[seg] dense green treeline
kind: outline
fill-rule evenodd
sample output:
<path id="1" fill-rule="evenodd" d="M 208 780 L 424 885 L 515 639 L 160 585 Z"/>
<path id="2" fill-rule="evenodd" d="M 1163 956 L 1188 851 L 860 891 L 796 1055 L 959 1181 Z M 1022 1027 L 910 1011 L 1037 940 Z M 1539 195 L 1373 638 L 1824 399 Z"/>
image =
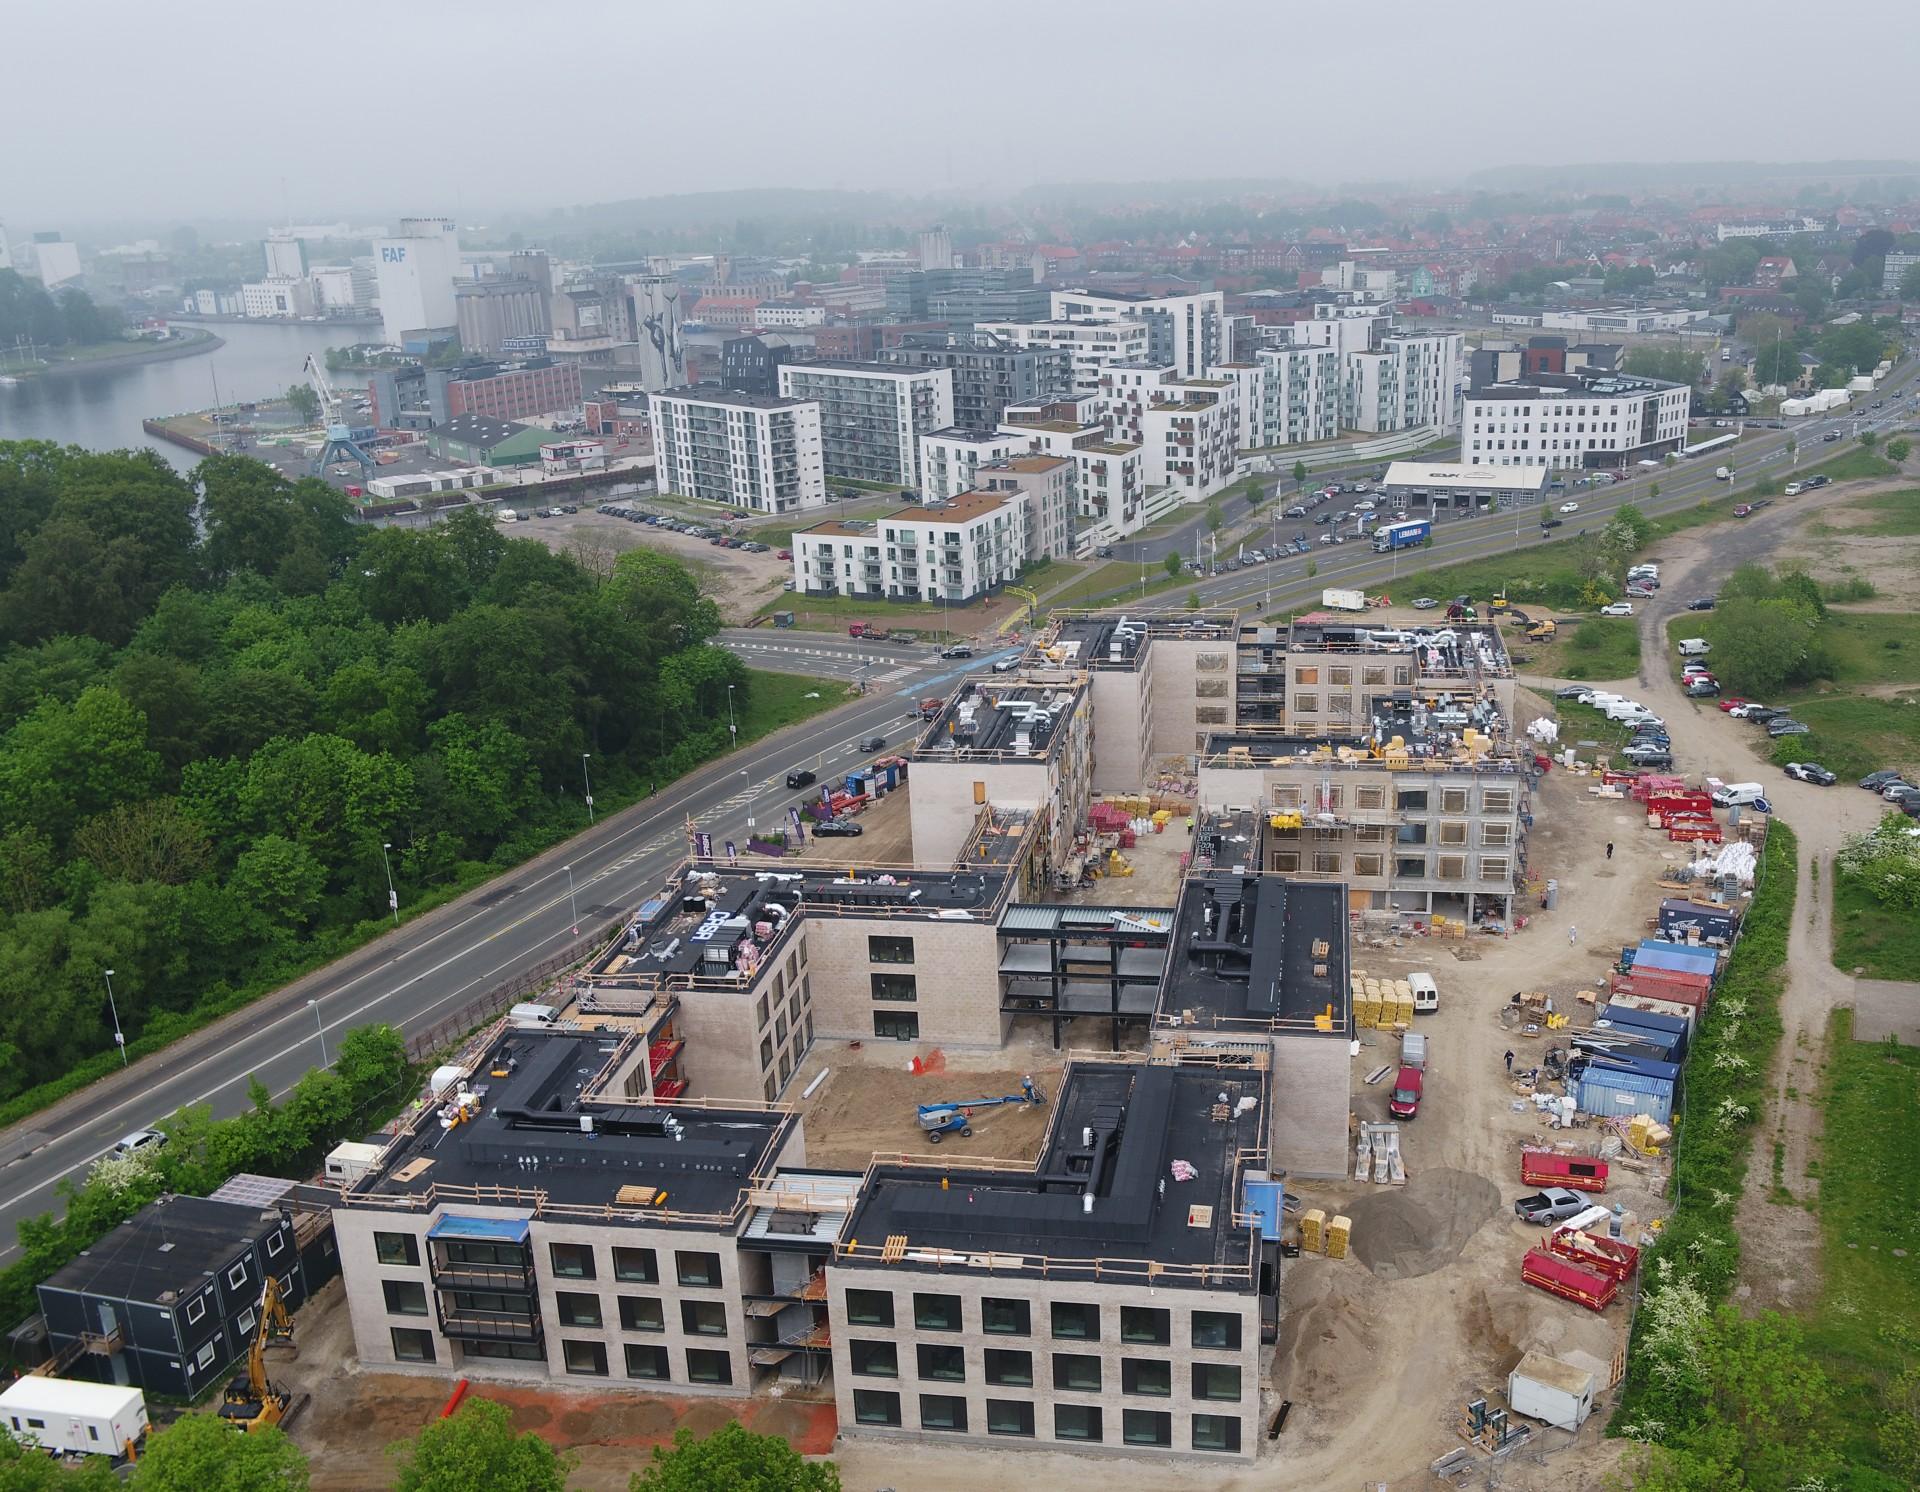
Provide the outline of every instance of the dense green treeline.
<path id="1" fill-rule="evenodd" d="M 128 1037 L 351 946 L 387 916 L 388 863 L 402 902 L 518 860 L 584 817 L 582 755 L 605 794 L 670 777 L 725 748 L 728 686 L 744 708 L 750 678 L 731 653 L 709 644 L 720 618 L 685 569 L 653 551 L 629 551 L 603 576 L 470 512 L 429 530 L 369 529 L 353 523 L 346 501 L 319 481 L 290 482 L 247 458 L 210 457 L 186 480 L 155 456 L 0 442 L 0 1101 L 112 1047 L 106 968 Z"/>

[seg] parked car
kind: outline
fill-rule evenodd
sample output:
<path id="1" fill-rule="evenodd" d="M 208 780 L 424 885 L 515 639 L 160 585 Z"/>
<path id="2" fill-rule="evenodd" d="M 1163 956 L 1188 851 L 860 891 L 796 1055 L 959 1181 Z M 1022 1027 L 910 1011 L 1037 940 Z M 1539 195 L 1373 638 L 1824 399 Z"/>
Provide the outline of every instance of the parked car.
<path id="1" fill-rule="evenodd" d="M 1883 786 L 1879 791 L 1879 796 L 1885 801 L 1893 801 L 1902 794 L 1914 790 L 1914 785 L 1900 778 L 1896 778 Z"/>
<path id="2" fill-rule="evenodd" d="M 807 769 L 794 769 L 787 773 L 785 779 L 786 788 L 797 789 L 814 784 L 817 780 L 816 774 L 812 771 Z"/>
<path id="3" fill-rule="evenodd" d="M 1767 722 L 1767 732 L 1771 738 L 1777 739 L 1792 735 L 1805 735 L 1810 733 L 1810 728 L 1804 723 L 1793 719 L 1789 716 L 1781 716 Z"/>
<path id="4" fill-rule="evenodd" d="M 1697 676 L 1687 682 L 1686 693 L 1691 698 L 1705 698 L 1717 696 L 1720 691 L 1720 685 L 1710 677 Z"/>
<path id="5" fill-rule="evenodd" d="M 1818 474 L 1806 479 L 1805 485 L 1810 488 L 1819 488 L 1829 484 L 1831 478 L 1824 474 Z"/>
<path id="6" fill-rule="evenodd" d="M 1716 599 L 1712 594 L 1704 596 L 1697 597 L 1688 602 L 1687 609 L 1693 611 L 1710 611 L 1715 609 Z"/>
<path id="7" fill-rule="evenodd" d="M 1633 607 L 1625 602 L 1615 602 L 1602 607 L 1599 614 L 1603 616 L 1616 617 L 1629 617 L 1634 615 Z"/>
<path id="8" fill-rule="evenodd" d="M 1427 610 L 1434 609 L 1440 604 L 1435 598 L 1423 596 L 1415 599 L 1412 603 L 1413 609 L 1420 610 Z"/>
<path id="9" fill-rule="evenodd" d="M 1815 763 L 1790 762 L 1783 767 L 1786 775 L 1795 780 L 1814 785 L 1827 786 L 1834 785 L 1838 779 L 1834 773 Z"/>
<path id="10" fill-rule="evenodd" d="M 864 832 L 860 824 L 844 819 L 828 819 L 813 825 L 812 833 L 817 837 L 858 837 Z"/>
<path id="11" fill-rule="evenodd" d="M 1756 723 L 1766 724 L 1776 719 L 1788 717 L 1789 712 L 1781 708 L 1751 705 L 1745 708 L 1743 718 Z"/>
<path id="12" fill-rule="evenodd" d="M 1019 665 L 1019 656 L 1015 656 L 1001 659 L 991 664 L 991 671 L 995 673 L 1008 673 L 1014 671 Z"/>
<path id="13" fill-rule="evenodd" d="M 1652 590 L 1638 586 L 1628 586 L 1623 594 L 1629 599 L 1652 599 L 1654 594 Z"/>
<path id="14" fill-rule="evenodd" d="M 1418 1065 L 1403 1065 L 1399 1068 L 1389 1100 L 1389 1111 L 1395 1118 L 1410 1121 L 1416 1117 L 1423 1094 L 1424 1072 Z"/>
<path id="15" fill-rule="evenodd" d="M 1753 702 L 1739 696 L 1726 696 L 1718 701 L 1718 708 L 1723 712 L 1731 714 L 1739 714 Z"/>
<path id="16" fill-rule="evenodd" d="M 1858 786 L 1862 788 L 1877 792 L 1888 783 L 1901 778 L 1901 773 L 1894 769 L 1881 769 L 1867 775 L 1859 781 Z"/>
<path id="17" fill-rule="evenodd" d="M 1514 1204 L 1515 1215 L 1523 1220 L 1541 1226 L 1571 1217 L 1593 1205 L 1589 1195 L 1570 1189 L 1558 1187 L 1547 1187 L 1538 1192 L 1520 1197 Z"/>

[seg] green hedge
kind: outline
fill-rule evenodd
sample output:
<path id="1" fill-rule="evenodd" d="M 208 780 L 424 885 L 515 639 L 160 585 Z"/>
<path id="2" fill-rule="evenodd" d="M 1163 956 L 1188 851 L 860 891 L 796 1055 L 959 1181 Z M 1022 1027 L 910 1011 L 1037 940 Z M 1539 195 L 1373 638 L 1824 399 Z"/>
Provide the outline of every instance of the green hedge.
<path id="1" fill-rule="evenodd" d="M 1642 1260 L 1643 1288 L 1656 1292 L 1664 1275 L 1688 1278 L 1713 1306 L 1727 1300 L 1741 1260 L 1733 1218 L 1745 1184 L 1753 1133 L 1764 1117 L 1769 1071 L 1782 1031 L 1778 1004 L 1796 895 L 1797 841 L 1790 828 L 1775 819 L 1766 840 L 1757 887 L 1740 936 L 1704 1019 L 1697 1025 L 1684 1077 L 1684 1105 L 1677 1115 L 1670 1199 L 1673 1204 L 1657 1244 Z M 1638 1349 L 1648 1312 L 1643 1308 L 1637 1319 L 1617 1425 L 1650 1420 L 1678 1428 L 1690 1422 L 1702 1409 L 1683 1393 L 1655 1381 Z"/>

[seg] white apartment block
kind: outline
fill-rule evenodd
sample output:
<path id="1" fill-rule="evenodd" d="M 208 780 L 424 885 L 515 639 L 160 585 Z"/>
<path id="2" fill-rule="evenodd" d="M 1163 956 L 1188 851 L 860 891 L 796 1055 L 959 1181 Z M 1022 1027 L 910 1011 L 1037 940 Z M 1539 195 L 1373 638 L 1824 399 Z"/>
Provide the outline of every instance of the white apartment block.
<path id="1" fill-rule="evenodd" d="M 1296 345 L 1334 348 L 1343 354 L 1369 349 L 1391 325 L 1391 317 L 1376 306 L 1344 302 L 1315 304 L 1313 318 L 1275 329 L 1287 333 L 1292 343 Z"/>
<path id="2" fill-rule="evenodd" d="M 852 525 L 833 520 L 793 535 L 795 588 L 799 593 L 927 602 L 966 602 L 1016 578 L 1026 562 L 1029 495 L 1016 491 L 969 493 L 941 506 L 908 508 L 874 524 Z"/>
<path id="3" fill-rule="evenodd" d="M 1156 363 L 1171 364 L 1181 377 L 1195 377 L 1231 357 L 1222 292 L 1214 291 L 1178 296 L 1126 295 L 1080 291 L 1053 291 L 1051 298 L 1051 320 L 1106 323 L 1138 320 L 1149 327 L 1148 358 Z"/>
<path id="4" fill-rule="evenodd" d="M 1082 524 L 1104 526 L 1108 537 L 1121 537 L 1145 525 L 1147 492 L 1144 453 L 1139 443 L 1111 440 L 1104 420 L 1097 415 L 1098 400 L 1088 397 L 1053 404 L 1010 407 L 999 434 L 1015 440 L 1021 451 L 1067 458 L 1074 463 L 1074 497 Z"/>
<path id="5" fill-rule="evenodd" d="M 952 427 L 923 435 L 919 438 L 922 493 L 926 501 L 943 501 L 973 489 L 978 485 L 975 474 L 982 465 L 988 465 L 1028 451 L 1029 442 L 1004 430 L 994 434 L 983 434 Z"/>
<path id="6" fill-rule="evenodd" d="M 1384 433 L 1430 426 L 1444 432 L 1458 428 L 1457 411 L 1463 340 L 1460 334 L 1395 332 L 1383 335 L 1377 348 L 1347 354 L 1344 416 L 1350 428 L 1373 433 Z"/>
<path id="7" fill-rule="evenodd" d="M 1260 405 L 1247 415 L 1247 447 L 1279 447 L 1337 438 L 1341 430 L 1344 360 L 1339 348 L 1326 344 L 1260 349 L 1255 358 L 1263 373 L 1259 381 Z"/>
<path id="8" fill-rule="evenodd" d="M 1230 378 L 1183 378 L 1168 366 L 1134 365 L 1110 369 L 1101 408 L 1110 430 L 1119 440 L 1141 445 L 1144 459 L 1143 473 L 1149 488 L 1172 487 L 1180 491 L 1185 501 L 1200 501 L 1227 486 L 1234 478 L 1241 425 L 1238 382 Z"/>
<path id="9" fill-rule="evenodd" d="M 1024 561 L 1070 557 L 1073 549 L 1077 483 L 1075 461 L 1065 456 L 1040 453 L 1013 456 L 977 472 L 979 491 L 998 494 L 1024 493 L 1028 500 L 1024 516 Z"/>
<path id="10" fill-rule="evenodd" d="M 750 511 L 783 514 L 823 506 L 827 500 L 820 410 L 817 404 L 702 385 L 662 391 L 652 396 L 653 437 L 660 490 L 719 502 Z"/>
<path id="11" fill-rule="evenodd" d="M 1546 466 L 1552 469 L 1587 468 L 1616 469 L 1678 449 L 1685 439 L 1691 391 L 1686 385 L 1655 379 L 1608 374 L 1586 379 L 1570 375 L 1552 382 L 1498 384 L 1468 393 L 1463 409 L 1461 465 Z"/>
<path id="12" fill-rule="evenodd" d="M 854 362 L 818 362 L 781 365 L 779 375 L 782 397 L 817 401 L 826 477 L 918 489 L 921 485 L 919 440 L 922 435 L 951 428 L 955 424 L 952 370 Z"/>
<path id="13" fill-rule="evenodd" d="M 1151 342 L 1150 329 L 1145 321 L 1118 320 L 1106 322 L 1068 321 L 982 323 L 976 330 L 994 333 L 1021 347 L 1066 348 L 1070 355 L 1074 393 L 1097 393 L 1104 370 L 1116 363 L 1148 360 Z"/>

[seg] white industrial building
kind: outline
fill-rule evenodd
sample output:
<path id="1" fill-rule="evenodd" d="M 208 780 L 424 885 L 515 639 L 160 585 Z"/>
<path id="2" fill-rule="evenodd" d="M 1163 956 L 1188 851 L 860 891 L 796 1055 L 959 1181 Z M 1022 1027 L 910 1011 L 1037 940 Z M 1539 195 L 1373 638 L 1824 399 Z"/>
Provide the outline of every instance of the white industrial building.
<path id="1" fill-rule="evenodd" d="M 1692 390 L 1685 384 L 1628 375 L 1539 375 L 1532 381 L 1490 385 L 1466 395 L 1462 431 L 1461 464 L 1469 466 L 1545 466 L 1552 469 L 1621 467 L 1675 450 L 1684 443 Z"/>
<path id="2" fill-rule="evenodd" d="M 311 280 L 304 276 L 270 276 L 262 281 L 243 284 L 241 288 L 241 314 L 248 319 L 305 317 L 313 314 L 315 305 Z"/>
<path id="3" fill-rule="evenodd" d="M 1149 329 L 1148 358 L 1157 363 L 1171 364 L 1181 377 L 1195 377 L 1230 357 L 1223 294 L 1217 291 L 1165 296 L 1072 290 L 1051 292 L 1051 320 L 1108 323 L 1131 321 L 1143 322 Z"/>
<path id="4" fill-rule="evenodd" d="M 398 234 L 374 241 L 374 258 L 385 342 L 411 352 L 427 352 L 432 342 L 453 336 L 458 323 L 454 287 L 460 264 L 456 227 L 452 220 L 439 218 L 407 218 L 400 221 Z"/>
<path id="5" fill-rule="evenodd" d="M 303 277 L 307 272 L 304 242 L 299 239 L 275 234 L 262 241 L 265 276 L 269 279 Z"/>
<path id="6" fill-rule="evenodd" d="M 1070 356 L 1074 393 L 1096 393 L 1105 370 L 1117 363 L 1145 361 L 1150 355 L 1150 327 L 1140 320 L 1086 321 L 1053 320 L 1041 322 L 985 322 L 976 329 L 996 334 L 1021 347 L 1065 348 Z"/>
<path id="7" fill-rule="evenodd" d="M 827 503 L 819 406 L 814 403 L 701 385 L 663 391 L 652 396 L 653 438 L 659 489 L 764 513 L 797 513 Z"/>
<path id="8" fill-rule="evenodd" d="M 1398 509 L 1414 513 L 1452 509 L 1473 509 L 1495 503 L 1508 506 L 1541 500 L 1549 483 L 1549 468 L 1543 464 L 1500 467 L 1451 465 L 1396 461 L 1388 465 L 1379 489 Z"/>

